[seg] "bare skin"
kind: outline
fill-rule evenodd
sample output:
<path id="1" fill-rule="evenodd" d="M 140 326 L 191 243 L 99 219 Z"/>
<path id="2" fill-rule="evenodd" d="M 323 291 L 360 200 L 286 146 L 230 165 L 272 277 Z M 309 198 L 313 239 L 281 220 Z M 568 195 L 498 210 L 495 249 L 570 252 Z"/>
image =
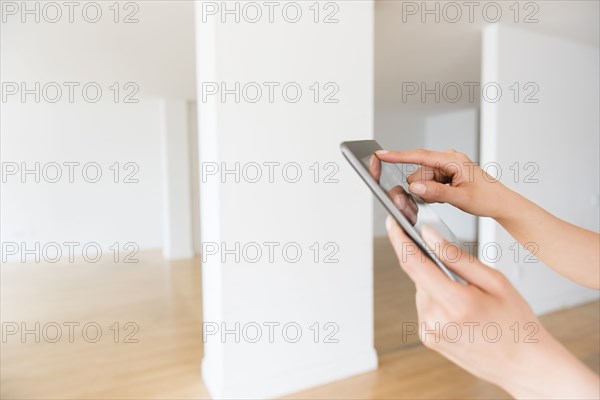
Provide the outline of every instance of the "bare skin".
<path id="1" fill-rule="evenodd" d="M 425 345 L 439 352 L 453 362 L 475 375 L 498 385 L 516 398 L 600 398 L 600 381 L 597 375 L 579 361 L 545 330 L 527 303 L 502 273 L 486 266 L 465 254 L 456 246 L 447 242 L 433 230 L 424 228 L 423 237 L 448 268 L 468 280 L 469 286 L 451 281 L 425 256 L 392 218 L 388 217 L 386 223 L 390 239 L 403 269 L 414 282 L 417 289 L 416 299 L 421 339 Z M 532 202 L 513 192 L 478 168 L 465 155 L 452 151 L 441 153 L 418 150 L 403 152 L 378 152 L 376 157 L 385 162 L 419 164 L 423 166 L 409 177 L 410 191 L 428 202 L 446 202 L 472 214 L 494 218 L 521 243 L 536 242 L 539 246 L 539 258 L 564 276 L 588 287 L 599 289 L 600 235 L 574 226 L 553 216 Z M 533 341 L 520 337 L 516 338 L 510 327 L 528 327 L 537 329 Z M 504 334 L 497 340 L 487 337 L 485 327 L 489 325 L 500 328 Z M 463 326 L 463 335 L 458 336 L 447 334 L 456 326 Z M 465 327 L 472 329 L 467 336 Z"/>
<path id="2" fill-rule="evenodd" d="M 451 150 L 443 153 L 421 150 L 401 152 L 377 152 L 377 156 L 381 161 L 393 163 L 415 163 L 423 166 L 409 177 L 410 191 L 428 202 L 448 203 L 466 212 L 474 215 L 493 218 L 499 223 L 518 241 L 523 245 L 530 241 L 536 243 L 539 247 L 536 257 L 565 277 L 579 284 L 598 290 L 600 286 L 600 234 L 573 225 L 556 217 L 534 203 L 509 189 L 486 173 L 463 154 Z"/>

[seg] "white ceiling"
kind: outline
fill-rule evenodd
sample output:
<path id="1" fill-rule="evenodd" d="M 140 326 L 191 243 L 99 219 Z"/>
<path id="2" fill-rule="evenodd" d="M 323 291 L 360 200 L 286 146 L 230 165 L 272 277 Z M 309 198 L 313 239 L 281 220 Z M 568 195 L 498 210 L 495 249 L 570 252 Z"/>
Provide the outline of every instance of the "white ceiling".
<path id="1" fill-rule="evenodd" d="M 415 95 L 415 101 L 402 103 L 402 82 L 442 82 L 440 83 L 480 81 L 481 45 L 481 29 L 490 24 L 475 10 L 473 23 L 469 23 L 466 12 L 459 23 L 448 23 L 442 18 L 438 24 L 429 15 L 426 23 L 421 23 L 420 14 L 412 16 L 407 15 L 404 23 L 403 20 L 403 2 L 391 0 L 376 0 L 375 21 L 375 79 L 376 113 L 386 113 L 439 111 L 443 109 L 474 106 L 465 101 L 454 104 L 437 104 L 429 102 L 424 106 Z M 512 21 L 513 15 L 509 7 L 514 1 L 496 1 L 502 4 L 503 14 L 500 23 L 554 35 L 596 46 L 600 44 L 599 20 L 600 16 L 599 2 L 594 0 L 588 1 L 552 1 L 535 1 L 540 8 L 536 15 L 539 22 L 527 24 L 522 23 L 516 24 Z M 435 3 L 445 2 L 428 2 L 430 8 Z M 422 2 L 408 2 L 420 6 Z"/>
<path id="2" fill-rule="evenodd" d="M 2 55 L 1 60 L 2 81 L 51 82 L 75 81 L 80 82 L 136 82 L 140 87 L 139 97 L 154 97 L 195 98 L 194 2 L 190 1 L 138 1 L 139 10 L 135 16 L 139 23 L 113 23 L 113 15 L 108 8 L 113 2 L 102 2 L 103 15 L 99 22 L 94 24 L 85 22 L 81 17 L 81 11 L 74 13 L 75 21 L 71 25 L 65 15 L 58 23 L 34 22 L 20 23 L 18 15 L 1 24 L 0 46 Z M 121 10 L 123 16 L 133 10 Z"/>
<path id="3" fill-rule="evenodd" d="M 140 22 L 136 24 L 115 24 L 106 17 L 98 25 L 83 22 L 50 24 L 46 23 L 1 23 L 0 40 L 2 81 L 66 81 L 106 80 L 123 82 L 134 81 L 140 83 L 140 96 L 154 96 L 195 98 L 194 6 L 192 1 L 141 1 L 138 16 Z M 474 23 L 465 22 L 453 24 L 445 22 L 421 23 L 417 15 L 402 23 L 402 0 L 375 0 L 375 65 L 376 111 L 381 112 L 410 109 L 410 105 L 402 104 L 399 89 L 402 81 L 450 82 L 478 81 L 480 75 L 481 29 L 487 24 L 479 14 Z M 599 46 L 599 1 L 535 1 L 539 5 L 538 24 L 518 24 L 523 28 L 558 35 L 592 45 Z M 497 1 L 506 7 L 514 1 Z M 421 0 L 409 3 L 422 4 Z M 465 107 L 459 103 L 453 107 Z"/>

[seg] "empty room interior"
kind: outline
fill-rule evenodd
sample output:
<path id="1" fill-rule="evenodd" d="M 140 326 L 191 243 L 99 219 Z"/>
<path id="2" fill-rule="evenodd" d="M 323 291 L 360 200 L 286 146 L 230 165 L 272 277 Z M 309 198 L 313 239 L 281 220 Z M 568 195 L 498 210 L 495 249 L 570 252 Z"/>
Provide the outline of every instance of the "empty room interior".
<path id="1" fill-rule="evenodd" d="M 476 1 L 472 2 L 364 0 L 324 1 L 162 1 L 66 2 L 1 1 L 0 74 L 1 240 L 0 295 L 0 393 L 2 399 L 425 399 L 597 398 L 600 388 L 600 116 L 600 10 L 599 1 Z"/>

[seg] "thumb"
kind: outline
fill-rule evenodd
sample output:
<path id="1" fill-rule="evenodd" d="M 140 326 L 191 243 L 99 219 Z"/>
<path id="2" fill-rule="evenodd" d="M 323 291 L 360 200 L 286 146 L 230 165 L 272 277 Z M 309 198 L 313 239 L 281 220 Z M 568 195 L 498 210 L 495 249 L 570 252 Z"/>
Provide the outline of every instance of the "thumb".
<path id="1" fill-rule="evenodd" d="M 409 189 L 411 193 L 420 197 L 425 201 L 429 203 L 433 202 L 454 204 L 459 203 L 460 192 L 454 187 L 434 181 L 418 181 L 410 184 Z"/>
<path id="2" fill-rule="evenodd" d="M 422 230 L 422 237 L 431 249 L 433 249 L 440 260 L 451 270 L 469 282 L 489 293 L 501 294 L 505 292 L 506 287 L 510 285 L 502 273 L 492 268 L 486 266 L 473 257 L 461 250 L 458 243 L 449 242 L 429 226 L 425 225 Z"/>

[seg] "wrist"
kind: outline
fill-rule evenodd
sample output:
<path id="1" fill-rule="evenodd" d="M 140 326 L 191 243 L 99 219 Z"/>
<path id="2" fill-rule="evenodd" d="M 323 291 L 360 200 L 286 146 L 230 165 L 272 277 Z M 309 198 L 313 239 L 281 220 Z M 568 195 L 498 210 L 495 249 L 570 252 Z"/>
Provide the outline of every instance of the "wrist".
<path id="1" fill-rule="evenodd" d="M 495 383 L 515 398 L 543 398 L 542 394 L 545 392 L 547 383 L 543 381 L 548 377 L 542 372 L 545 368 L 546 363 L 559 360 L 561 357 L 556 354 L 556 348 L 560 345 L 541 325 L 537 343 L 522 343 L 514 358 L 511 363 L 508 363 L 506 372 L 502 374 L 502 380 Z"/>
<path id="2" fill-rule="evenodd" d="M 518 219 L 518 214 L 522 207 L 521 203 L 523 199 L 522 197 L 498 181 L 499 182 L 494 183 L 495 189 L 493 194 L 494 198 L 494 202 L 491 204 L 497 204 L 490 217 L 494 219 L 499 223 L 503 225 L 503 222 Z"/>
<path id="3" fill-rule="evenodd" d="M 590 370 L 575 357 L 555 338 L 542 328 L 538 343 L 529 343 L 527 347 L 522 348 L 510 371 L 506 376 L 511 378 L 497 384 L 515 398 L 554 398 L 559 399 L 580 398 L 585 399 L 598 397 L 598 376 Z"/>

